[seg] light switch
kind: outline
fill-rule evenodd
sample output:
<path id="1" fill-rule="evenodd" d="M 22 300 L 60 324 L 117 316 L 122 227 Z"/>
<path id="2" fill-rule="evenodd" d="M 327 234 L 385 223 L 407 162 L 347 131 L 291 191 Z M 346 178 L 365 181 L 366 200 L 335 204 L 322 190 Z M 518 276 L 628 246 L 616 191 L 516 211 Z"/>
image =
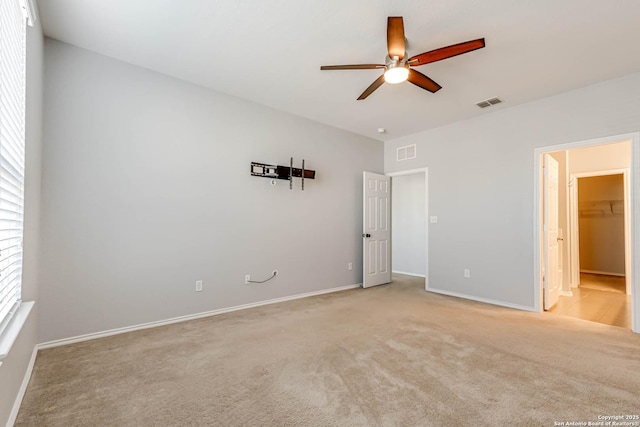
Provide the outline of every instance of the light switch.
<path id="1" fill-rule="evenodd" d="M 438 217 L 436 216 L 430 216 L 430 223 L 434 223 L 432 224 L 438 223 Z"/>

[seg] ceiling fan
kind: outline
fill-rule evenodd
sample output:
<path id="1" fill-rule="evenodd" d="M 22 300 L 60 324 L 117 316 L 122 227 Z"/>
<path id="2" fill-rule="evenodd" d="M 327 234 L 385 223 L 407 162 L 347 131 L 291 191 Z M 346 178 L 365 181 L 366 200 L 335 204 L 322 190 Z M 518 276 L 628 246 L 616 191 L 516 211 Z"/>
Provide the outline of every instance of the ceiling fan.
<path id="1" fill-rule="evenodd" d="M 403 17 L 388 17 L 387 28 L 387 40 L 388 54 L 384 64 L 366 64 L 321 66 L 321 70 L 348 70 L 371 69 L 384 69 L 384 74 L 377 79 L 359 96 L 358 100 L 365 99 L 385 82 L 392 84 L 400 83 L 407 80 L 415 85 L 433 93 L 441 89 L 440 85 L 425 75 L 411 68 L 438 61 L 469 52 L 485 47 L 484 38 L 469 41 L 433 50 L 408 58 L 405 49 L 405 41 Z"/>

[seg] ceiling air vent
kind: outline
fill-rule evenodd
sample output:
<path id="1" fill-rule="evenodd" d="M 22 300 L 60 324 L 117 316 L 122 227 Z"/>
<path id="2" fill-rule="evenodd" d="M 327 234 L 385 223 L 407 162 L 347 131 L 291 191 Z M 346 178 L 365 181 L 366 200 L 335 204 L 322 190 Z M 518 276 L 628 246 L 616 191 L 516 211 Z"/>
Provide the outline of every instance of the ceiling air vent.
<path id="1" fill-rule="evenodd" d="M 416 158 L 416 146 L 417 145 L 414 144 L 410 145 L 397 148 L 397 161 L 402 161 L 410 159 Z"/>
<path id="2" fill-rule="evenodd" d="M 484 108 L 489 107 L 503 102 L 500 98 L 496 97 L 489 99 L 476 103 L 477 107 Z"/>

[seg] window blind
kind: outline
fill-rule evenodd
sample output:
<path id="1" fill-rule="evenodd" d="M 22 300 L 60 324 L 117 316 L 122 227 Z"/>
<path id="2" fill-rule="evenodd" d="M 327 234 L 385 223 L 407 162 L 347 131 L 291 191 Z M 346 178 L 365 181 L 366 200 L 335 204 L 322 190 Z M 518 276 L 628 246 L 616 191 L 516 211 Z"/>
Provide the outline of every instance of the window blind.
<path id="1" fill-rule="evenodd" d="M 25 137 L 25 88 L 26 72 L 25 47 L 26 21 L 23 8 L 19 0 L 1 0 L 0 5 L 0 335 L 2 333 L 19 304 L 21 298 L 24 179 Z"/>

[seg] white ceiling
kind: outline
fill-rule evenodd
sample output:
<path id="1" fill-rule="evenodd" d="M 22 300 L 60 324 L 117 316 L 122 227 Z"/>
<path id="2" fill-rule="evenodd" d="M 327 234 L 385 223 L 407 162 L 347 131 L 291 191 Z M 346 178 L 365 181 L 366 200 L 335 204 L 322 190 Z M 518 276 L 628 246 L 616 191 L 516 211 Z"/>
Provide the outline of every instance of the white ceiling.
<path id="1" fill-rule="evenodd" d="M 640 71 L 640 0 L 319 0 L 39 0 L 40 17 L 46 36 L 223 92 L 376 139 L 388 140 L 627 74 Z M 397 85 L 385 84 L 364 101 L 355 100 L 382 72 L 378 70 L 320 71 L 320 65 L 364 63 L 383 63 L 386 52 L 386 16 L 403 16 L 410 55 L 485 36 L 486 48 L 417 68 L 444 87 L 434 95 L 407 82 Z M 496 95 L 506 102 L 483 110 L 473 104 Z M 387 129 L 387 134 L 377 134 L 379 126 Z"/>

